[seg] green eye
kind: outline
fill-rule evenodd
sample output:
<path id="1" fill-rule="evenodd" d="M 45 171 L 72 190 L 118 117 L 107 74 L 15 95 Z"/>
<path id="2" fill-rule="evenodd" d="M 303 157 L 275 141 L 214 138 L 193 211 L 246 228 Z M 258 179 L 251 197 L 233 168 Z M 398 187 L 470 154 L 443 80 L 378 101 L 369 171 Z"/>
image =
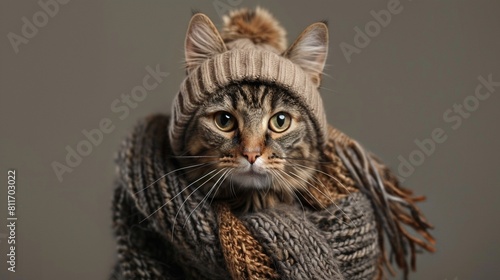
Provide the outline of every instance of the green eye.
<path id="1" fill-rule="evenodd" d="M 236 128 L 236 122 L 235 118 L 231 114 L 227 112 L 221 111 L 222 112 L 217 112 L 214 117 L 214 121 L 218 129 L 222 130 L 220 131 L 228 132 Z"/>
<path id="2" fill-rule="evenodd" d="M 270 119 L 269 126 L 269 128 L 273 131 L 279 133 L 281 133 L 285 131 L 290 127 L 291 123 L 291 117 L 288 113 L 280 112 L 276 114 Z"/>

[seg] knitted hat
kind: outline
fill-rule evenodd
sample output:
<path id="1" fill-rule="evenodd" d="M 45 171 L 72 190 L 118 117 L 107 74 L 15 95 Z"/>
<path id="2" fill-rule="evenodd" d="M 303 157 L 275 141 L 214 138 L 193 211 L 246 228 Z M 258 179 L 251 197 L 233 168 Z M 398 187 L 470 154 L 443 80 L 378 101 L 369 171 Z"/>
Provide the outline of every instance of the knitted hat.
<path id="1" fill-rule="evenodd" d="M 326 142 L 327 132 L 327 122 L 321 97 L 318 90 L 328 48 L 328 31 L 325 23 L 315 23 L 304 30 L 295 42 L 284 52 L 286 43 L 285 32 L 276 20 L 265 10 L 258 8 L 254 11 L 245 9 L 235 11 L 224 17 L 225 26 L 221 35 L 207 16 L 200 14 L 195 14 L 190 21 L 185 43 L 185 49 L 187 76 L 181 85 L 178 93 L 173 102 L 171 123 L 169 131 L 170 141 L 174 151 L 181 153 L 184 149 L 185 131 L 191 118 L 203 102 L 208 99 L 210 95 L 229 85 L 244 82 L 258 82 L 283 88 L 298 100 L 306 108 L 318 134 L 320 146 Z"/>

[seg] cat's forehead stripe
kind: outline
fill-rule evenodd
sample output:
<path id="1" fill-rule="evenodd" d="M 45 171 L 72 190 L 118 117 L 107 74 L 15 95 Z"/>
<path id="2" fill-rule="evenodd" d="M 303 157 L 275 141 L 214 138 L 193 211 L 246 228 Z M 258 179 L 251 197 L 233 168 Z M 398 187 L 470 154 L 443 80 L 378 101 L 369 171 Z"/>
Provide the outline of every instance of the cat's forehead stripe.
<path id="1" fill-rule="evenodd" d="M 183 105 L 189 108 L 183 116 L 173 116 L 169 134 L 175 150 L 182 150 L 182 140 L 187 124 L 195 111 L 191 108 L 198 108 L 211 94 L 231 84 L 236 84 L 246 81 L 267 84 L 274 84 L 286 89 L 294 96 L 299 99 L 306 108 L 320 136 L 320 142 L 325 143 L 327 123 L 321 98 L 315 85 L 301 68 L 289 60 L 275 53 L 256 49 L 233 49 L 216 55 L 202 63 L 188 75 L 181 86 L 181 91 L 174 101 L 172 111 L 174 115 L 181 111 L 175 108 Z M 184 105 L 179 102 L 179 95 L 184 95 Z M 187 104 L 186 94 L 194 104 Z"/>

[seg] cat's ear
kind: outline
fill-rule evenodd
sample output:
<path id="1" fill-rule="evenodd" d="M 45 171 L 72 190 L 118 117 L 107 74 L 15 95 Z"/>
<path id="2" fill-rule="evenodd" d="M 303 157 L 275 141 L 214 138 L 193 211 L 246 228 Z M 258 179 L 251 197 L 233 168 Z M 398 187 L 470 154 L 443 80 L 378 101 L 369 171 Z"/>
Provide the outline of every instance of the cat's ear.
<path id="1" fill-rule="evenodd" d="M 321 75 L 325 65 L 328 49 L 328 29 L 325 23 L 319 22 L 311 25 L 304 30 L 284 54 L 290 60 L 301 67 L 311 78 L 314 83 L 318 86 L 320 85 Z"/>
<path id="2" fill-rule="evenodd" d="M 188 72 L 194 69 L 207 59 L 215 55 L 226 51 L 226 47 L 217 29 L 209 18 L 203 14 L 199 13 L 192 16 L 191 21 L 190 21 L 185 41 L 185 58 L 186 68 Z"/>

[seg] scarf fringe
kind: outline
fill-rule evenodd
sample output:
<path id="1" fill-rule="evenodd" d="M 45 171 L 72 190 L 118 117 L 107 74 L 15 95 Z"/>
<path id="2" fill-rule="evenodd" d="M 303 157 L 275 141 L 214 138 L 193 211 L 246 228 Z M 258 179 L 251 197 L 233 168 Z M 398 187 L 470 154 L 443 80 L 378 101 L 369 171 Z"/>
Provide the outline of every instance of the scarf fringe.
<path id="1" fill-rule="evenodd" d="M 426 200 L 424 196 L 414 196 L 412 191 L 401 186 L 396 176 L 372 154 L 367 153 L 361 145 L 331 127 L 331 135 L 335 140 L 336 153 L 354 180 L 357 188 L 371 200 L 379 227 L 379 246 L 382 254 L 379 264 L 379 271 L 378 280 L 385 277 L 384 268 L 394 277 L 395 271 L 391 263 L 395 263 L 403 271 L 407 280 L 410 269 L 414 271 L 416 267 L 416 254 L 419 247 L 430 252 L 435 252 L 435 239 L 429 232 L 433 227 L 425 218 L 416 203 Z M 390 253 L 388 258 L 385 244 L 386 239 L 390 245 Z"/>
<path id="2" fill-rule="evenodd" d="M 117 158 L 119 176 L 113 206 L 114 228 L 118 245 L 118 261 L 113 279 L 263 279 L 366 279 L 383 279 L 385 270 L 394 275 L 393 262 L 408 275 L 410 267 L 415 270 L 416 251 L 421 248 L 428 251 L 434 251 L 434 238 L 427 232 L 432 228 L 415 204 L 424 199 L 401 187 L 393 174 L 374 157 L 363 150 L 360 145 L 341 133 L 332 129 L 325 150 L 326 162 L 311 183 L 325 187 L 311 189 L 312 198 L 307 201 L 312 208 L 288 205 L 235 217 L 226 204 L 205 205 L 203 195 L 186 187 L 187 183 L 175 171 L 179 170 L 175 160 L 168 156 L 172 153 L 167 134 L 170 117 L 159 115 L 148 118 L 139 124 L 125 142 Z M 389 242 L 391 253 L 387 254 L 385 239 Z"/>

